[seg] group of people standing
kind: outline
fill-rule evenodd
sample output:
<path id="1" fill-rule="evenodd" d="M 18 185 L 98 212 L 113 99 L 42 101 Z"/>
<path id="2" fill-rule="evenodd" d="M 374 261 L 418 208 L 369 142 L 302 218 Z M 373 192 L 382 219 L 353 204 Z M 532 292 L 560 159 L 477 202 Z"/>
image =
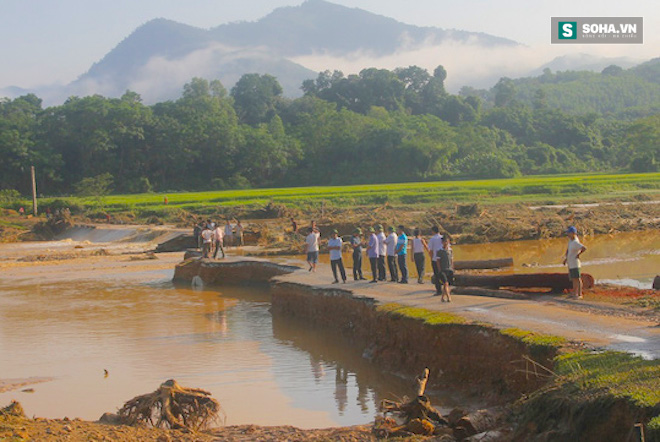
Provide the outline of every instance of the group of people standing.
<path id="1" fill-rule="evenodd" d="M 450 286 L 453 282 L 453 259 L 450 238 L 440 234 L 437 226 L 432 227 L 433 235 L 428 242 L 422 237 L 420 229 L 413 230 L 413 239 L 409 239 L 404 225 L 399 225 L 396 229 L 392 226 L 388 228 L 387 236 L 381 224 L 368 228 L 368 234 L 365 238 L 361 228 L 355 228 L 349 242 L 352 249 L 353 265 L 353 276 L 355 281 L 366 280 L 362 271 L 363 252 L 365 251 L 370 263 L 372 275 L 371 283 L 387 281 L 387 270 L 390 275 L 389 281 L 407 285 L 409 273 L 407 261 L 409 246 L 411 259 L 415 264 L 417 272 L 417 283 L 424 284 L 425 256 L 429 255 L 432 264 L 436 291 L 435 296 L 441 296 L 442 301 L 451 302 Z M 333 230 L 327 246 L 330 253 L 330 260 L 335 283 L 339 283 L 339 276 L 344 284 L 347 279 L 342 257 L 343 241 L 337 230 Z M 320 230 L 313 224 L 310 228 L 306 240 L 307 259 L 310 273 L 315 271 L 318 261 Z"/>
<path id="2" fill-rule="evenodd" d="M 234 226 L 228 218 L 224 226 L 220 223 L 216 223 L 207 218 L 206 222 L 201 221 L 195 224 L 193 232 L 197 248 L 202 250 L 202 257 L 207 258 L 212 257 L 217 260 L 218 252 L 221 252 L 222 258 L 226 258 L 224 248 L 232 246 L 242 246 L 244 229 L 239 219 Z"/>

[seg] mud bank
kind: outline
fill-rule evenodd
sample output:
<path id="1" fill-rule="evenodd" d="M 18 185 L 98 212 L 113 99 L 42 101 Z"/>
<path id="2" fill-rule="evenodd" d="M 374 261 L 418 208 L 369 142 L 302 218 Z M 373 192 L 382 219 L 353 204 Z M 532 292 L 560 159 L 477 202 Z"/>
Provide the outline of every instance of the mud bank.
<path id="1" fill-rule="evenodd" d="M 201 282 L 208 285 L 237 284 L 245 284 L 246 282 L 259 283 L 269 283 L 274 277 L 290 273 L 298 269 L 300 267 L 281 265 L 265 261 L 251 259 L 251 260 L 227 262 L 220 262 L 208 259 L 191 259 L 178 264 L 175 268 L 173 282 L 193 282 L 195 277 L 201 278 Z"/>
<path id="2" fill-rule="evenodd" d="M 176 266 L 175 281 L 190 281 L 198 275 L 205 284 L 233 284 L 255 280 L 272 282 L 272 313 L 274 317 L 293 317 L 314 327 L 332 330 L 344 336 L 380 369 L 411 379 L 425 367 L 431 370 L 431 388 L 448 388 L 473 398 L 481 405 L 508 405 L 512 411 L 509 417 L 517 440 L 631 440 L 636 424 L 648 425 L 651 420 L 656 421 L 660 404 L 655 398 L 660 390 L 657 379 L 658 361 L 642 361 L 624 353 L 580 351 L 580 345 L 559 337 L 512 328 L 503 328 L 469 319 L 447 312 L 384 302 L 364 294 L 365 290 L 351 290 L 305 282 L 312 276 L 291 266 L 282 266 L 266 261 L 248 260 L 230 263 L 190 260 Z M 657 433 L 647 431 L 647 440 L 657 440 Z M 641 392 L 639 396 L 626 390 L 631 385 Z M 611 368 L 613 373 L 601 378 L 599 374 Z M 591 357 L 599 359 L 589 368 Z"/>
<path id="3" fill-rule="evenodd" d="M 354 297 L 349 291 L 321 289 L 290 283 L 275 283 L 272 292 L 272 315 L 286 315 L 322 327 L 330 328 L 350 338 L 355 345 L 363 349 L 363 355 L 381 368 L 411 379 L 426 367 L 430 370 L 431 386 L 450 388 L 486 399 L 487 403 L 500 403 L 533 391 L 545 384 L 546 379 L 525 371 L 525 366 L 530 364 L 529 359 L 545 367 L 551 367 L 557 350 L 556 346 L 536 345 L 527 345 L 512 336 L 508 336 L 491 326 L 465 323 L 460 317 L 448 314 L 440 315 L 429 323 L 421 318 L 406 316 L 425 313 L 391 304 L 380 306 L 372 299 Z"/>

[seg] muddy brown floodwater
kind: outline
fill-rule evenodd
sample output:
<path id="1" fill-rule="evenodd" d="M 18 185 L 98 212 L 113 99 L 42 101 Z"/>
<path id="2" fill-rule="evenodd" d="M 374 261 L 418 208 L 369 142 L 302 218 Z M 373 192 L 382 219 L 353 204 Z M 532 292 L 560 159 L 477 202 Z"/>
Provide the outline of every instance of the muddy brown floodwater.
<path id="1" fill-rule="evenodd" d="M 13 399 L 19 400 L 29 415 L 54 418 L 67 416 L 95 420 L 107 411 L 114 411 L 133 396 L 155 390 L 162 381 L 173 378 L 183 385 L 208 389 L 221 403 L 227 415 L 227 424 L 293 425 L 305 428 L 366 423 L 372 420 L 381 398 L 394 399 L 411 393 L 410 384 L 375 368 L 338 336 L 272 317 L 269 311 L 270 295 L 267 288 L 225 288 L 221 290 L 196 291 L 169 283 L 172 274 L 160 271 L 142 272 L 141 281 L 118 279 L 59 281 L 36 284 L 32 280 L 0 279 L 0 377 L 7 379 L 36 376 L 54 378 L 49 382 L 32 385 L 34 392 L 12 391 L 0 394 L 0 405 L 5 405 Z M 455 404 L 447 394 L 435 394 L 435 403 L 448 408 Z"/>

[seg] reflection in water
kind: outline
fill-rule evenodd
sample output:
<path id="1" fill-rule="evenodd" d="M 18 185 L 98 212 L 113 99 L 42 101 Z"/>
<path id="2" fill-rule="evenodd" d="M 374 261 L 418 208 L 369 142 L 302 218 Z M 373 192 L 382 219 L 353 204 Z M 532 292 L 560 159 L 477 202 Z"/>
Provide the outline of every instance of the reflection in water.
<path id="1" fill-rule="evenodd" d="M 283 343 L 309 353 L 312 377 L 321 387 L 313 393 L 320 402 L 332 400 L 336 401 L 338 416 L 366 415 L 372 416 L 376 413 L 378 405 L 382 399 L 398 399 L 412 394 L 413 390 L 411 382 L 391 374 L 384 373 L 362 356 L 362 349 L 355 346 L 355 343 L 344 337 L 333 333 L 320 333 L 307 323 L 277 314 L 272 317 L 273 335 Z M 429 389 L 427 393 L 436 407 L 443 411 L 448 411 L 459 402 L 447 392 L 435 392 Z M 332 379 L 334 389 L 330 391 L 323 380 Z"/>
<path id="2" fill-rule="evenodd" d="M 220 401 L 228 416 L 228 424 L 254 423 L 264 425 L 288 424 L 306 427 L 359 424 L 371 421 L 381 398 L 395 398 L 411 392 L 409 383 L 382 373 L 361 357 L 360 351 L 335 335 L 270 316 L 270 293 L 264 288 L 232 288 L 217 292 L 177 287 L 168 282 L 154 284 L 96 281 L 44 284 L 3 284 L 0 279 L 0 374 L 1 378 L 54 377 L 54 381 L 34 386 L 35 392 L 30 395 L 16 391 L 0 394 L 0 405 L 17 398 L 30 416 L 98 418 L 103 412 L 114 411 L 131 397 L 154 390 L 163 381 L 173 378 L 185 385 L 207 389 Z"/>
<path id="3" fill-rule="evenodd" d="M 339 414 L 343 416 L 346 409 L 347 404 L 348 400 L 348 376 L 347 371 L 340 366 L 338 366 L 334 369 L 336 370 L 335 383 L 335 398 L 339 412 Z"/>
<path id="4" fill-rule="evenodd" d="M 588 251 L 584 254 L 582 263 L 585 272 L 592 274 L 597 281 L 643 288 L 651 288 L 653 278 L 657 275 L 660 268 L 660 231 L 651 230 L 643 232 L 627 232 L 614 235 L 599 235 L 581 238 L 582 242 L 588 247 Z M 455 260 L 483 260 L 510 257 L 514 257 L 514 268 L 495 272 L 496 273 L 506 273 L 566 272 L 566 267 L 562 266 L 567 241 L 564 237 L 547 240 L 534 240 L 502 242 L 485 244 L 453 245 Z M 345 263 L 350 267 L 352 263 L 351 253 L 345 253 L 343 257 Z M 323 253 L 319 259 L 325 263 L 329 263 L 329 256 Z M 429 275 L 431 267 L 428 256 L 426 256 L 426 268 Z"/>

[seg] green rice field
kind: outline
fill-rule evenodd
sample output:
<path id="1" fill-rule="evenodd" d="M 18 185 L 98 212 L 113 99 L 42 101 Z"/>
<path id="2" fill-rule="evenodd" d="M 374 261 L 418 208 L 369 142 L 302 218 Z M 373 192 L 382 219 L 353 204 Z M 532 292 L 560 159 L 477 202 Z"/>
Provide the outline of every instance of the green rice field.
<path id="1" fill-rule="evenodd" d="M 100 203 L 107 212 L 131 211 L 143 215 L 147 212 L 160 216 L 180 209 L 200 213 L 209 213 L 221 208 L 259 207 L 270 203 L 303 209 L 320 206 L 322 202 L 328 207 L 345 207 L 383 205 L 403 206 L 407 207 L 440 206 L 450 203 L 472 203 L 493 204 L 522 202 L 526 203 L 549 204 L 565 202 L 589 202 L 615 198 L 632 199 L 648 198 L 656 199 L 660 194 L 660 173 L 640 174 L 592 174 L 539 176 L 505 179 L 428 182 L 342 186 L 304 187 L 168 193 L 153 193 L 122 195 L 109 195 L 100 200 L 90 197 L 45 198 L 39 203 L 43 206 L 60 203 L 81 206 L 87 209 L 98 208 Z M 163 204 L 166 195 L 169 204 Z"/>

